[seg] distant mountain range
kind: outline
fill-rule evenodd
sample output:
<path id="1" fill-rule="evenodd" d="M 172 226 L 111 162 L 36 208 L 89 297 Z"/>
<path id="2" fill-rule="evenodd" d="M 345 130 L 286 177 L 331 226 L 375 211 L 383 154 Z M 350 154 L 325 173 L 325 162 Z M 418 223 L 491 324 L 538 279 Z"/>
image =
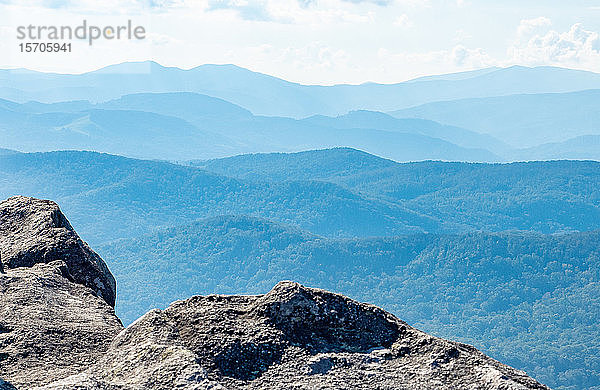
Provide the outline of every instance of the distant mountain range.
<path id="1" fill-rule="evenodd" d="M 437 101 L 519 94 L 566 92 L 587 89 L 600 88 L 600 74 L 589 72 L 549 67 L 528 68 L 524 67 L 496 68 L 480 71 L 423 78 L 395 84 L 381 84 L 369 83 L 358 85 L 312 86 L 294 83 L 231 65 L 202 65 L 189 70 L 162 66 L 152 61 L 114 65 L 92 72 L 79 75 L 70 75 L 43 73 L 24 70 L 0 70 L 0 97 L 20 102 L 31 100 L 46 102 L 55 102 L 73 100 L 87 100 L 98 102 L 119 98 L 124 95 L 145 92 L 195 92 L 223 99 L 244 107 L 257 115 L 280 116 L 299 118 L 317 114 L 328 115 L 341 115 L 353 110 L 391 111 Z"/>
<path id="2" fill-rule="evenodd" d="M 163 67 L 151 62 L 116 65 L 81 75 L 48 74 L 23 70 L 0 70 L 0 112 L 0 147 L 23 151 L 90 150 L 146 159 L 183 160 L 219 158 L 249 153 L 288 152 L 337 147 L 352 147 L 401 162 L 431 160 L 479 162 L 562 159 L 600 159 L 600 153 L 591 138 L 600 136 L 600 74 L 552 67 L 527 68 L 523 67 L 497 68 L 427 77 L 390 85 L 375 84 L 322 86 L 304 86 L 230 65 L 205 65 L 189 70 Z"/>
<path id="3" fill-rule="evenodd" d="M 397 161 L 444 160 L 473 161 L 498 161 L 503 159 L 483 146 L 500 151 L 506 150 L 505 145 L 491 137 L 455 127 L 443 126 L 428 120 L 399 120 L 385 114 L 363 111 L 336 118 L 316 117 L 300 120 L 288 118 L 255 116 L 241 107 L 216 98 L 190 93 L 168 93 L 164 94 L 140 94 L 128 95 L 105 103 L 73 102 L 46 104 L 35 102 L 20 104 L 5 100 L 0 102 L 0 132 L 3 146 L 24 151 L 91 150 L 147 159 L 179 160 L 206 159 L 246 153 L 278 151 L 285 152 L 346 146 L 362 149 Z M 371 120 L 374 116 L 381 117 L 381 125 Z"/>
<path id="4" fill-rule="evenodd" d="M 410 210 L 401 205 L 362 196 L 349 189 L 333 183 L 309 179 L 268 184 L 231 178 L 195 168 L 160 162 L 136 160 L 116 156 L 85 152 L 56 152 L 0 156 L 0 195 L 15 194 L 34 194 L 39 197 L 60 199 L 63 208 L 70 213 L 73 224 L 93 243 L 119 238 L 136 236 L 158 228 L 223 214 L 248 214 L 298 226 L 313 232 L 329 236 L 373 236 L 419 232 L 442 229 L 441 223 L 434 218 Z M 119 221 L 118 224 L 105 225 L 108 220 Z"/>
<path id="5" fill-rule="evenodd" d="M 600 74 L 552 67 L 493 68 L 420 78 L 400 83 L 321 86 L 302 85 L 230 65 L 203 65 L 186 71 L 146 62 L 119 64 L 81 75 L 48 74 L 26 70 L 0 70 L 0 200 L 18 194 L 56 200 L 79 233 L 102 253 L 120 281 L 117 309 L 127 323 L 149 309 L 197 293 L 264 293 L 281 279 L 293 279 L 379 304 L 428 331 L 469 342 L 560 390 L 600 389 L 599 301 L 600 153 Z"/>
<path id="6" fill-rule="evenodd" d="M 576 137 L 591 135 L 600 135 L 600 90 L 585 90 L 571 93 L 530 94 L 493 97 L 436 102 L 392 112 L 397 118 L 420 118 L 432 120 L 445 124 L 473 129 L 498 138 L 517 148 L 532 147 L 547 143 L 563 142 Z M 600 158 L 600 149 L 595 153 L 591 153 L 596 159 Z M 542 154 L 542 150 L 538 150 L 540 158 L 553 158 Z"/>
<path id="7" fill-rule="evenodd" d="M 600 229 L 600 210 L 598 190 L 600 186 L 600 163 L 569 161 L 503 164 L 477 164 L 430 162 L 401 164 L 352 149 L 334 149 L 291 154 L 260 154 L 194 163 L 199 167 L 189 167 L 154 161 L 144 161 L 103 154 L 84 152 L 65 152 L 0 155 L 0 198 L 20 193 L 59 200 L 77 229 L 93 243 L 148 233 L 152 230 L 225 214 L 241 214 L 264 218 L 330 237 L 356 237 L 387 236 L 425 232 L 446 233 L 478 230 L 497 231 L 520 229 L 551 233 Z M 116 225 L 107 221 L 120 221 Z"/>

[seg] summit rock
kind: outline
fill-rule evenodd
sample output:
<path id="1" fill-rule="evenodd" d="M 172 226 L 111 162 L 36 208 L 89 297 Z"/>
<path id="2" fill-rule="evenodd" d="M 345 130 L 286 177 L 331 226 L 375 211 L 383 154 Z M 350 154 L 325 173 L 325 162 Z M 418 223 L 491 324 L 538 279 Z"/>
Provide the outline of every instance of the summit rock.
<path id="1" fill-rule="evenodd" d="M 51 201 L 20 196 L 16 196 L 0 203 L 0 257 L 4 270 L 25 267 L 31 267 L 39 263 L 48 263 L 58 260 L 63 261 L 74 281 L 90 288 L 110 305 L 114 307 L 116 294 L 116 282 L 103 260 L 84 242 L 79 237 L 59 208 L 57 204 Z"/>
<path id="2" fill-rule="evenodd" d="M 85 373 L 48 385 L 45 390 L 106 389 L 132 390 L 203 389 L 503 389 L 549 389 L 524 373 L 497 362 L 470 346 L 433 337 L 411 327 L 391 314 L 371 305 L 357 302 L 341 295 L 286 281 L 278 283 L 268 294 L 256 296 L 226 296 L 220 295 L 198 296 L 173 303 L 168 309 L 151 311 L 120 333 L 99 363 Z"/>

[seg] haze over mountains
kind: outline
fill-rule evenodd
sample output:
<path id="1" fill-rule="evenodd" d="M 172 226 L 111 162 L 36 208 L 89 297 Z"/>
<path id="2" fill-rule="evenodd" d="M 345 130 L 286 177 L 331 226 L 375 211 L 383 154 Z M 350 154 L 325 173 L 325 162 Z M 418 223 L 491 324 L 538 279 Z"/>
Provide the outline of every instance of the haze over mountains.
<path id="1" fill-rule="evenodd" d="M 200 293 L 265 293 L 280 279 L 293 279 L 375 302 L 433 333 L 470 342 L 559 390 L 600 389 L 599 295 L 600 162 L 563 160 L 600 160 L 600 74 L 548 67 L 493 68 L 448 75 L 431 76 L 392 85 L 303 86 L 229 65 L 207 65 L 189 70 L 163 67 L 155 63 L 127 63 L 80 75 L 45 74 L 31 71 L 0 71 L 0 199 L 19 194 L 57 200 L 81 236 L 101 252 L 120 282 L 116 310 L 127 323 L 153 307 L 165 307 L 172 300 Z"/>
<path id="2" fill-rule="evenodd" d="M 47 102 L 74 100 L 106 101 L 128 94 L 146 92 L 194 92 L 221 98 L 246 108 L 258 115 L 285 116 L 300 118 L 316 114 L 339 115 L 355 109 L 367 109 L 379 111 L 390 111 L 435 101 L 475 97 L 498 96 L 527 93 L 564 92 L 600 88 L 600 75 L 589 72 L 547 67 L 529 68 L 523 67 L 495 68 L 487 72 L 478 71 L 449 76 L 445 75 L 419 79 L 397 84 L 383 84 L 367 83 L 359 85 L 307 86 L 294 83 L 231 65 L 202 65 L 189 70 L 162 66 L 153 62 L 116 64 L 93 72 L 77 75 L 47 74 L 23 70 L 5 70 L 0 73 L 0 96 L 21 102 L 32 100 Z"/>
<path id="3" fill-rule="evenodd" d="M 229 65 L 205 65 L 189 70 L 162 67 L 154 62 L 121 64 L 80 75 L 47 74 L 23 70 L 0 70 L 0 111 L 0 147 L 30 152 L 72 149 L 84 149 L 149 159 L 184 160 L 217 158 L 255 152 L 289 152 L 336 147 L 352 147 L 398 161 L 444 160 L 449 161 L 494 162 L 557 159 L 600 159 L 597 143 L 600 106 L 600 74 L 550 67 L 527 68 L 523 67 L 493 68 L 457 74 L 433 76 L 390 85 L 373 84 L 324 86 L 304 86 Z"/>
<path id="4" fill-rule="evenodd" d="M 571 138 L 593 134 L 598 134 L 600 119 L 600 90 L 585 90 L 571 93 L 536 94 L 515 95 L 474 99 L 465 99 L 432 103 L 393 112 L 394 116 L 401 118 L 411 117 L 428 119 L 452 125 L 475 129 L 500 138 L 516 147 L 531 147 L 544 143 L 565 141 Z"/>
<path id="5" fill-rule="evenodd" d="M 430 162 L 401 164 L 351 149 L 335 149 L 286 155 L 282 154 L 252 155 L 202 163 L 202 169 L 152 161 L 144 161 L 88 152 L 62 152 L 0 155 L 0 197 L 23 193 L 59 200 L 75 225 L 92 244 L 146 233 L 153 229 L 191 222 L 197 219 L 226 214 L 245 214 L 269 219 L 332 237 L 366 237 L 428 232 L 498 231 L 520 229 L 551 233 L 600 229 L 599 189 L 600 185 L 600 163 L 569 161 L 522 163 L 498 165 Z M 119 225 L 105 223 L 119 219 Z"/>
<path id="6" fill-rule="evenodd" d="M 402 164 L 355 150 L 343 148 L 290 154 L 262 154 L 199 162 L 194 167 L 87 152 L 12 154 L 0 156 L 0 197 L 23 193 L 59 200 L 74 227 L 107 261 L 120 283 L 116 311 L 127 324 L 152 307 L 165 307 L 173 300 L 201 293 L 264 293 L 278 279 L 294 279 L 375 302 L 429 331 L 470 342 L 559 389 L 595 389 L 600 386 L 598 352 L 599 288 L 600 162 L 564 161 L 503 164 L 480 164 L 429 162 Z"/>

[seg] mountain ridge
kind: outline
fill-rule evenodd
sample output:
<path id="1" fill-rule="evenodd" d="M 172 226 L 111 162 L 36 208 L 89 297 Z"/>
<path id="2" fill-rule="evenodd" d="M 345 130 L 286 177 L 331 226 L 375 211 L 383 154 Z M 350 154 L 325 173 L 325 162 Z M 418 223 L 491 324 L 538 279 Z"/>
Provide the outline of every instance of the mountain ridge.
<path id="1" fill-rule="evenodd" d="M 579 136 L 600 134 L 596 126 L 600 103 L 600 89 L 587 88 L 581 91 L 560 93 L 518 94 L 502 96 L 463 99 L 435 102 L 392 112 L 391 115 L 398 117 L 412 117 L 433 120 L 444 124 L 475 129 L 479 132 L 489 134 L 517 148 L 533 147 L 550 142 L 559 142 Z"/>
<path id="2" fill-rule="evenodd" d="M 193 93 L 173 93 L 151 94 L 125 95 L 118 100 L 95 104 L 78 101 L 48 104 L 33 102 L 19 104 L 6 101 L 0 105 L 0 133 L 3 137 L 3 147 L 10 147 L 24 151 L 91 150 L 140 158 L 182 161 L 193 159 L 222 157 L 245 153 L 276 151 L 286 152 L 337 146 L 351 146 L 403 161 L 416 161 L 429 159 L 479 161 L 498 161 L 503 159 L 485 148 L 485 141 L 490 139 L 462 129 L 442 126 L 431 121 L 413 120 L 404 121 L 388 117 L 393 126 L 381 129 L 364 124 L 362 128 L 355 128 L 342 123 L 338 126 L 295 120 L 290 118 L 253 116 L 249 111 L 221 99 Z M 344 118 L 331 118 L 330 121 L 339 122 Z M 498 141 L 489 143 L 493 147 Z"/>
<path id="3" fill-rule="evenodd" d="M 237 67 L 220 67 L 216 65 L 203 65 L 187 70 L 163 67 L 157 64 L 136 64 L 148 70 L 135 73 L 127 72 L 128 63 L 115 65 L 112 73 L 92 72 L 80 75 L 65 75 L 37 73 L 35 82 L 28 82 L 26 77 L 34 77 L 27 73 L 0 71 L 0 86 L 4 91 L 4 97 L 22 102 L 34 99 L 40 99 L 46 102 L 83 99 L 98 102 L 117 98 L 128 93 L 147 92 L 198 92 L 230 101 L 252 111 L 255 115 L 282 116 L 300 118 L 316 114 L 337 115 L 356 109 L 367 109 L 379 111 L 390 111 L 435 101 L 473 97 L 496 96 L 520 93 L 564 92 L 600 87 L 600 76 L 596 73 L 549 67 L 532 68 L 518 67 L 503 68 L 464 79 L 412 81 L 394 84 L 371 84 L 322 86 L 318 85 L 302 85 Z M 119 67 L 127 78 L 119 78 Z M 7 77 L 10 73 L 10 84 Z"/>

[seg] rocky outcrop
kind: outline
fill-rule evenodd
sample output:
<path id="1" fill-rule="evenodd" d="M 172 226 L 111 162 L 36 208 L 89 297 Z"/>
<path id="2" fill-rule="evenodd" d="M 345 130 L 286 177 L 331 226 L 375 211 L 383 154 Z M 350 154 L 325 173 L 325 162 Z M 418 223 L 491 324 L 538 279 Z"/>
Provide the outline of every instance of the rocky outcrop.
<path id="1" fill-rule="evenodd" d="M 81 241 L 55 203 L 24 197 L 15 197 L 0 203 L 0 271 L 0 385 L 0 389 L 28 389 L 36 385 L 43 385 L 72 375 L 87 369 L 94 364 L 107 349 L 111 341 L 123 328 L 113 309 L 115 294 L 115 281 L 100 257 Z"/>
<path id="2" fill-rule="evenodd" d="M 174 303 L 164 311 L 152 310 L 118 335 L 101 361 L 87 372 L 50 385 L 43 389 L 64 390 L 82 389 L 233 389 L 515 389 L 548 389 L 523 373 L 495 361 L 470 346 L 433 337 L 415 329 L 383 310 L 323 290 L 308 288 L 292 282 L 281 282 L 268 294 L 260 296 L 199 296 Z"/>
<path id="3" fill-rule="evenodd" d="M 114 306 L 116 294 L 116 281 L 101 258 L 89 248 L 87 244 L 81 240 L 60 210 L 56 203 L 50 201 L 18 196 L 0 203 L 0 257 L 4 270 L 22 267 L 31 267 L 39 263 L 49 263 L 56 260 L 63 261 L 74 281 L 88 287 L 105 300 L 109 305 Z"/>
<path id="4" fill-rule="evenodd" d="M 413 328 L 384 310 L 327 291 L 305 287 L 294 282 L 281 282 L 263 296 L 198 296 L 174 303 L 165 310 L 152 310 L 124 330 L 114 313 L 115 283 L 105 264 L 77 235 L 54 203 L 16 196 L 0 204 L 0 248 L 2 252 L 0 277 L 0 390 L 30 389 L 65 390 L 334 389 L 491 389 L 506 390 L 548 389 L 523 373 L 497 362 L 470 346 L 433 337 Z"/>
<path id="5" fill-rule="evenodd" d="M 122 326 L 115 314 L 113 308 L 86 286 L 74 282 L 66 264 L 60 260 L 45 264 L 36 264 L 30 268 L 25 267 L 7 270 L 5 274 L 0 274 L 0 377 L 20 389 L 26 389 L 67 377 L 87 369 L 94 364 L 107 349 L 115 336 L 122 330 Z"/>

